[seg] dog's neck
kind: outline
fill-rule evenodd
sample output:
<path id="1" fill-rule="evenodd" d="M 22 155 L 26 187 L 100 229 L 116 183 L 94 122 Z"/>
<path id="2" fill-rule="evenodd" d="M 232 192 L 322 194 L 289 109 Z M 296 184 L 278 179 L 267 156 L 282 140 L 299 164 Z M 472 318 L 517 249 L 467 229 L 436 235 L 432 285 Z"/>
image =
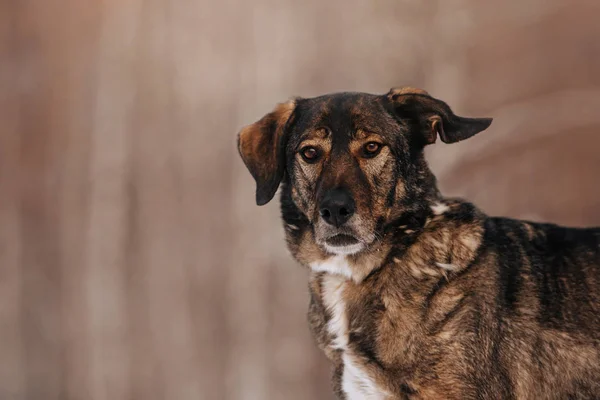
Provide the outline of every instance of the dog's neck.
<path id="1" fill-rule="evenodd" d="M 413 276 L 446 276 L 450 273 L 459 271 L 467 267 L 475 257 L 483 236 L 483 223 L 485 216 L 471 204 L 460 200 L 443 198 L 435 187 L 426 193 L 429 200 L 419 202 L 420 206 L 411 208 L 399 214 L 383 226 L 378 234 L 379 238 L 360 252 L 352 255 L 336 255 L 328 253 L 316 243 L 312 227 L 306 218 L 291 211 L 296 207 L 286 203 L 286 198 L 282 195 L 282 210 L 285 224 L 286 240 L 293 256 L 303 265 L 315 272 L 333 273 L 342 275 L 356 283 L 360 283 L 385 265 L 398 264 Z"/>

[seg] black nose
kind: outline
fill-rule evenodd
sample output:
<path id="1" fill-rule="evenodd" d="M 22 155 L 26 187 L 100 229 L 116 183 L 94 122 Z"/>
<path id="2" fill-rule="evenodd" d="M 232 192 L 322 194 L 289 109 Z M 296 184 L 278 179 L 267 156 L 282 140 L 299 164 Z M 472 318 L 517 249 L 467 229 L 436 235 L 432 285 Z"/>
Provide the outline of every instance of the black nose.
<path id="1" fill-rule="evenodd" d="M 339 227 L 349 220 L 355 211 L 355 204 L 353 199 L 346 189 L 334 189 L 325 193 L 320 203 L 320 207 L 319 209 L 321 217 L 329 224 Z"/>

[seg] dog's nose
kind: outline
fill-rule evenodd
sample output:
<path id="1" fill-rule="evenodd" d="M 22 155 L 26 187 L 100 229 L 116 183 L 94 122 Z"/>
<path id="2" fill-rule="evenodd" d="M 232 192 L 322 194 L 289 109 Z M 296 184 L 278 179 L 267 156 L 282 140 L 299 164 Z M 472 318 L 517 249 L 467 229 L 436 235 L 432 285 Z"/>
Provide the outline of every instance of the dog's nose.
<path id="1" fill-rule="evenodd" d="M 320 203 L 320 207 L 319 209 L 321 217 L 329 224 L 339 227 L 349 220 L 354 213 L 355 209 L 355 204 L 352 197 L 347 190 L 341 189 L 333 189 L 326 193 Z"/>

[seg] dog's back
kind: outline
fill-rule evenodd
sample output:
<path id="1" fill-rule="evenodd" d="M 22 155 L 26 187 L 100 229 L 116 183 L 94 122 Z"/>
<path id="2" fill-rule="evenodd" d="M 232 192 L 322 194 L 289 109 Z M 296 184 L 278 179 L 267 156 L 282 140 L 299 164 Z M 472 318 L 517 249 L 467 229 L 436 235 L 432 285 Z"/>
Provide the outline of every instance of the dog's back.
<path id="1" fill-rule="evenodd" d="M 499 349 L 506 365 L 510 365 L 511 380 L 519 397 L 538 398 L 597 398 L 600 392 L 600 229 L 579 229 L 500 218 L 491 218 L 487 221 L 482 250 L 482 257 L 494 258 L 497 284 L 496 299 L 492 303 L 496 307 L 499 324 L 497 340 L 504 343 Z"/>
<path id="2" fill-rule="evenodd" d="M 529 297 L 537 300 L 528 312 L 537 314 L 540 325 L 550 329 L 557 329 L 569 332 L 578 332 L 600 340 L 600 228 L 568 228 L 552 224 L 542 224 L 503 218 L 490 218 L 486 225 L 486 233 L 484 237 L 484 246 L 498 254 L 498 266 L 499 280 L 502 284 L 503 297 L 500 302 L 508 313 L 526 312 L 517 301 Z"/>

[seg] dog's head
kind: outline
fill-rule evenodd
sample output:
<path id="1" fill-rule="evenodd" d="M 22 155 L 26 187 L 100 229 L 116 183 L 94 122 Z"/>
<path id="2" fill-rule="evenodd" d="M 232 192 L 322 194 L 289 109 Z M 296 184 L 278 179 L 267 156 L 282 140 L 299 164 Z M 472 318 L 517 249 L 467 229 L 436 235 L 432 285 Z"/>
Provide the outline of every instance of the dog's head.
<path id="1" fill-rule="evenodd" d="M 426 91 L 410 88 L 396 88 L 384 95 L 375 95 L 363 93 L 337 93 L 309 99 L 295 99 L 279 105 L 259 121 L 242 129 L 239 135 L 239 150 L 242 158 L 257 183 L 256 198 L 257 204 L 262 205 L 270 201 L 283 180 L 282 200 L 284 217 L 296 236 L 309 237 L 325 252 L 331 254 L 351 254 L 360 252 L 380 237 L 386 226 L 398 220 L 405 214 L 427 208 L 439 195 L 433 177 L 424 160 L 422 148 L 435 142 L 438 136 L 447 144 L 466 139 L 487 128 L 492 123 L 490 118 L 466 118 L 455 115 L 446 103 L 431 97 Z"/>

